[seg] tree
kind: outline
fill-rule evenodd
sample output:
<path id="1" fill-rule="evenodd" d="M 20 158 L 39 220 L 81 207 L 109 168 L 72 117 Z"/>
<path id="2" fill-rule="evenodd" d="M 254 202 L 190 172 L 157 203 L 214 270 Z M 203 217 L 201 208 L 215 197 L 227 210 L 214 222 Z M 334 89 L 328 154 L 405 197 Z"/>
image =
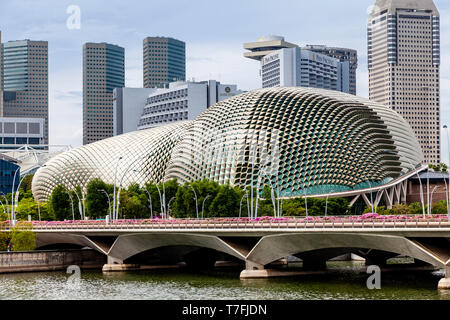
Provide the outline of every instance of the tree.
<path id="1" fill-rule="evenodd" d="M 392 210 L 395 215 L 410 215 L 412 212 L 411 207 L 405 204 L 398 204 L 394 205 Z"/>
<path id="2" fill-rule="evenodd" d="M 138 184 L 134 183 L 129 186 L 127 190 L 121 191 L 120 198 L 121 205 L 120 208 L 122 215 L 131 218 L 144 218 L 149 217 L 149 210 L 147 206 L 148 198 L 144 191 L 140 188 Z"/>
<path id="3" fill-rule="evenodd" d="M 34 199 L 30 198 L 23 198 L 19 203 L 17 209 L 17 219 L 20 220 L 26 220 L 28 219 L 28 215 L 30 215 L 32 220 L 38 220 L 39 218 L 37 203 Z"/>
<path id="4" fill-rule="evenodd" d="M 30 251 L 36 249 L 36 235 L 32 231 L 33 227 L 31 223 L 27 222 L 19 222 L 16 226 L 12 228 L 11 232 L 11 236 L 12 250 L 15 251 Z"/>
<path id="5" fill-rule="evenodd" d="M 86 215 L 93 219 L 99 218 L 103 218 L 109 214 L 109 208 L 108 197 L 104 192 L 99 190 L 105 190 L 106 192 L 107 187 L 106 183 L 99 179 L 100 178 L 96 178 L 91 180 L 88 184 L 86 188 L 87 192 L 85 201 L 86 207 Z"/>
<path id="6" fill-rule="evenodd" d="M 216 217 L 233 217 L 238 216 L 239 212 L 240 199 L 239 194 L 234 188 L 230 187 L 231 186 L 227 184 L 221 186 L 219 191 L 217 195 L 211 203 L 209 212 L 210 212 L 209 216 Z"/>
<path id="7" fill-rule="evenodd" d="M 448 214 L 447 205 L 446 201 L 443 200 L 439 202 L 432 205 L 432 214 L 437 214 L 435 215 L 442 214 Z"/>
<path id="8" fill-rule="evenodd" d="M 421 204 L 417 202 L 413 202 L 415 203 L 411 203 L 409 206 L 411 213 L 411 214 L 416 215 L 422 215 L 423 213 L 423 209 Z"/>
<path id="9" fill-rule="evenodd" d="M 56 220 L 61 221 L 65 219 L 72 219 L 71 208 L 71 204 L 69 196 L 66 188 L 62 185 L 57 185 L 53 191 L 48 201 L 49 205 L 50 214 L 54 216 Z"/>

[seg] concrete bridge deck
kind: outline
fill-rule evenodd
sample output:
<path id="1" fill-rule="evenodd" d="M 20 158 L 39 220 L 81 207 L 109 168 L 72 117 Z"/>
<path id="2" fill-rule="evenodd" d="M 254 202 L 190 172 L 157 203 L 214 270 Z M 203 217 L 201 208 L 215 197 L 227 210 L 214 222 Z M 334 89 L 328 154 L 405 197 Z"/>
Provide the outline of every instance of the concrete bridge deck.
<path id="1" fill-rule="evenodd" d="M 187 261 L 195 265 L 209 264 L 224 256 L 245 262 L 245 270 L 241 273 L 241 277 L 252 277 L 269 276 L 275 273 L 267 271 L 267 267 L 272 263 L 288 256 L 295 256 L 303 260 L 304 270 L 320 270 L 326 268 L 326 261 L 334 257 L 347 253 L 355 253 L 365 258 L 367 264 L 384 265 L 388 259 L 397 255 L 404 255 L 445 270 L 445 278 L 441 279 L 439 286 L 443 288 L 450 288 L 450 223 L 445 219 L 423 219 L 352 221 L 307 221 L 299 219 L 281 221 L 224 221 L 216 220 L 161 221 L 150 223 L 116 223 L 108 224 L 104 222 L 80 223 L 60 223 L 38 224 L 32 228 L 37 235 L 37 247 L 48 248 L 54 245 L 69 244 L 92 248 L 108 256 L 108 263 L 103 270 L 126 270 L 127 266 L 135 264 L 134 260 L 145 255 L 156 256 L 165 261 Z M 8 231 L 10 227 L 5 227 L 0 231 Z"/>

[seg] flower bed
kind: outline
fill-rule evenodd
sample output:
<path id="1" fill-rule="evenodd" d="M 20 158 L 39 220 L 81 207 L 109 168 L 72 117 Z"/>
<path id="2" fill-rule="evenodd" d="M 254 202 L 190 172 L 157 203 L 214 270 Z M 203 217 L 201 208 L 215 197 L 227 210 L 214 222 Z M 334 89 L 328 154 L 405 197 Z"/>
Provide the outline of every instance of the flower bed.
<path id="1" fill-rule="evenodd" d="M 435 215 L 423 217 L 422 215 L 380 215 L 376 213 L 368 213 L 358 216 L 329 216 L 289 217 L 259 217 L 251 219 L 247 217 L 237 218 L 218 218 L 196 219 L 177 219 L 173 218 L 165 219 L 158 217 L 151 219 L 123 219 L 108 223 L 111 225 L 143 225 L 166 224 L 175 224 L 179 225 L 192 224 L 219 224 L 250 223 L 254 224 L 263 223 L 344 223 L 373 222 L 415 222 L 448 221 L 447 215 Z M 33 226 L 55 226 L 84 225 L 88 226 L 103 225 L 107 224 L 105 220 L 68 220 L 66 221 L 32 221 Z M 4 221 L 3 226 L 10 226 L 9 221 Z"/>

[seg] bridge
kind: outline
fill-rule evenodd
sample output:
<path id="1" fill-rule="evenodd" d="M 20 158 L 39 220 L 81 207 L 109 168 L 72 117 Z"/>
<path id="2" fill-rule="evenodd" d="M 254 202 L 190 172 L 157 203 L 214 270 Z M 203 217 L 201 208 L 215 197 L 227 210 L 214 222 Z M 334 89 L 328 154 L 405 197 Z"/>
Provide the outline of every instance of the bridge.
<path id="1" fill-rule="evenodd" d="M 63 245 L 75 245 L 81 247 L 89 247 L 107 256 L 107 264 L 103 267 L 103 271 L 130 270 L 140 261 L 175 262 L 183 261 L 192 266 L 209 266 L 219 260 L 239 261 L 246 267 L 241 273 L 241 278 L 268 277 L 274 262 L 289 256 L 294 256 L 302 259 L 304 270 L 322 270 L 326 268 L 326 261 L 337 256 L 348 253 L 354 253 L 365 258 L 367 264 L 385 265 L 388 259 L 400 255 L 411 257 L 416 261 L 428 264 L 445 271 L 445 277 L 439 281 L 439 288 L 450 289 L 450 222 L 443 216 L 439 218 L 406 217 L 365 220 L 354 217 L 330 218 L 315 218 L 229 219 L 183 220 L 118 221 L 112 224 L 104 221 L 57 223 L 36 223 L 32 229 L 37 235 L 37 248 L 52 248 Z M 10 227 L 5 227 L 0 231 L 8 231 Z"/>

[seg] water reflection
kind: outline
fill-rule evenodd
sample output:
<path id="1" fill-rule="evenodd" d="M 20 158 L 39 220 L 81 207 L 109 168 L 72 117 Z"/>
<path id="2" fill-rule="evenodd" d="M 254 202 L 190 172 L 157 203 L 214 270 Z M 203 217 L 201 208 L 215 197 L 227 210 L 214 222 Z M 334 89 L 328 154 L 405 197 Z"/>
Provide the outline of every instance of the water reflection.
<path id="1" fill-rule="evenodd" d="M 288 300 L 337 299 L 450 299 L 450 291 L 440 291 L 436 289 L 441 274 L 429 272 L 404 272 L 382 273 L 381 290 L 369 290 L 366 286 L 367 274 L 361 271 L 362 264 L 358 262 L 333 262 L 328 265 L 329 273 L 320 275 L 306 275 L 284 278 L 238 280 L 240 269 L 221 269 L 213 271 L 194 272 L 187 270 L 156 270 L 136 272 L 103 274 L 100 272 L 82 271 L 79 289 L 68 286 L 69 275 L 64 272 L 6 274 L 0 275 L 0 299 L 119 299 L 123 300 L 148 299 L 164 300 L 181 299 L 247 299 L 251 300 L 278 299 Z"/>

